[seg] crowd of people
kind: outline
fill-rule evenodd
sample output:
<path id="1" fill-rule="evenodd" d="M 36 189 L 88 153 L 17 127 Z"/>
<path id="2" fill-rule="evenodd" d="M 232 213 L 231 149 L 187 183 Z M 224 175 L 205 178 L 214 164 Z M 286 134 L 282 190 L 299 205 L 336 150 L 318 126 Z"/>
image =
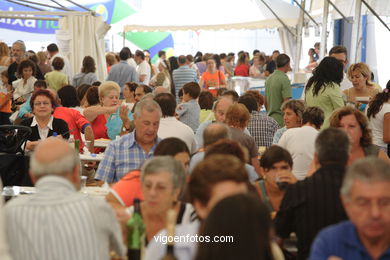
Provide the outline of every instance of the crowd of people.
<path id="1" fill-rule="evenodd" d="M 291 83 L 286 74 L 291 70 L 289 56 L 276 50 L 269 57 L 256 49 L 251 56 L 246 52 L 223 54 L 200 53 L 169 58 L 164 50 L 159 51 L 155 60 L 147 50 L 133 53 L 126 46 L 118 53 L 106 53 L 107 79 L 99 79 L 96 74 L 96 63 L 92 56 L 84 57 L 80 73 L 73 74 L 68 60 L 54 43 L 47 46 L 47 52 L 26 51 L 24 41 L 15 41 L 10 48 L 0 42 L 0 66 L 2 86 L 0 93 L 0 125 L 21 125 L 31 129 L 25 148 L 30 157 L 30 174 L 37 190 L 36 194 L 13 199 L 0 208 L 0 259 L 126 259 L 127 225 L 136 214 L 141 214 L 144 226 L 141 251 L 142 259 L 162 259 L 168 252 L 166 244 L 155 238 L 167 236 L 167 216 L 173 212 L 176 220 L 175 235 L 183 237 L 232 237 L 234 241 L 219 243 L 189 240 L 174 241 L 173 250 L 176 259 L 298 259 L 324 260 L 335 259 L 390 259 L 390 80 L 383 90 L 373 79 L 369 66 L 364 63 L 348 64 L 347 48 L 335 45 L 321 61 L 317 56 L 319 45 L 310 52 L 312 73 L 307 82 L 300 100 L 292 99 Z M 231 76 L 265 78 L 265 95 L 253 89 L 240 93 L 226 87 Z M 102 185 L 110 187 L 105 200 L 80 193 L 80 175 L 88 176 L 88 185 Z M 97 154 L 103 152 L 101 162 L 80 162 L 79 153 Z M 96 139 L 111 140 L 106 148 L 93 147 Z M 77 151 L 69 145 L 67 139 L 80 141 Z"/>

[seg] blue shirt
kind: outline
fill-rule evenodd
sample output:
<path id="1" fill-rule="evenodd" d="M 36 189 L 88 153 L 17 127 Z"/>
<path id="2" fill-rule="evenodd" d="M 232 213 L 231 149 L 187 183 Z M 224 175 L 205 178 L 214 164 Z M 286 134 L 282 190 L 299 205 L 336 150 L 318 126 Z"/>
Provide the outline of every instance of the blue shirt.
<path id="1" fill-rule="evenodd" d="M 176 114 L 179 116 L 179 120 L 183 123 L 191 127 L 194 132 L 198 129 L 199 125 L 199 123 L 200 107 L 198 103 L 195 99 L 192 99 L 187 102 L 183 103 L 178 106 L 176 110 Z"/>
<path id="2" fill-rule="evenodd" d="M 134 67 L 130 66 L 127 62 L 122 60 L 118 63 L 112 66 L 108 75 L 107 80 L 108 81 L 112 81 L 116 82 L 120 86 L 122 91 L 123 91 L 123 87 L 126 82 L 138 82 L 138 76 L 136 71 Z"/>
<path id="3" fill-rule="evenodd" d="M 31 95 L 21 107 L 20 107 L 18 115 L 19 118 L 24 118 L 24 115 L 28 113 L 31 113 L 32 111 L 32 109 L 30 105 Z"/>
<path id="4" fill-rule="evenodd" d="M 322 230 L 315 239 L 311 249 L 310 260 L 327 260 L 331 256 L 336 256 L 341 258 L 344 260 L 371 260 L 371 257 L 363 245 L 360 241 L 355 227 L 350 221 L 345 221 L 338 224 L 330 226 Z M 390 247 L 377 259 L 382 260 L 390 259 Z"/>
<path id="5" fill-rule="evenodd" d="M 113 183 L 118 181 L 131 170 L 139 169 L 143 162 L 153 156 L 154 150 L 157 145 L 161 140 L 157 137 L 153 146 L 151 150 L 147 154 L 135 139 L 135 131 L 121 137 L 120 139 L 112 141 L 107 148 L 104 155 L 103 159 L 99 165 L 96 174 L 96 179 L 105 181 L 109 183 Z"/>

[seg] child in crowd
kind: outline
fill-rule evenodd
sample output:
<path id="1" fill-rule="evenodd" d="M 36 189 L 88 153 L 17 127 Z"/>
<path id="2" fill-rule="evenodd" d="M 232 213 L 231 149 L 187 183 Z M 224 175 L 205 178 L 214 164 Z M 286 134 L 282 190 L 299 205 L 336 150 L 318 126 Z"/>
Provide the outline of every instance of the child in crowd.
<path id="1" fill-rule="evenodd" d="M 60 71 L 64 68 L 64 60 L 60 57 L 55 57 L 52 63 L 54 70 L 45 74 L 45 79 L 48 83 L 48 87 L 57 91 L 61 88 L 66 85 L 68 85 L 68 79 L 67 75 Z"/>
<path id="2" fill-rule="evenodd" d="M 7 70 L 6 70 L 1 73 L 1 80 L 3 84 L 4 89 L 5 90 L 0 92 L 0 125 L 11 124 L 9 118 L 11 114 L 11 108 L 13 92 L 12 86 L 8 84 L 8 74 Z"/>
<path id="3" fill-rule="evenodd" d="M 200 107 L 196 99 L 200 96 L 200 87 L 198 83 L 194 82 L 191 82 L 184 85 L 182 89 L 183 89 L 183 103 L 179 105 L 176 109 L 176 113 L 181 121 L 186 124 L 192 128 L 194 132 L 198 129 L 199 123 Z"/>
<path id="4" fill-rule="evenodd" d="M 20 78 L 19 79 L 12 82 L 13 90 L 14 88 L 13 98 L 16 104 L 21 104 L 25 102 L 31 95 L 33 91 L 33 87 L 36 80 L 37 80 L 34 76 L 36 72 L 36 67 L 34 63 L 30 60 L 24 60 L 19 64 L 18 68 L 17 73 Z"/>

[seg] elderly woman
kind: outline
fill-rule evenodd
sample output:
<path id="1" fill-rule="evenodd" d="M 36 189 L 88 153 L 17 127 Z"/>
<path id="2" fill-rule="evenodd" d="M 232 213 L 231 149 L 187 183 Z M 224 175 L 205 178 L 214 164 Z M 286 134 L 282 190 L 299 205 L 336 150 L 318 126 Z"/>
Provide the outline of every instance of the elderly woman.
<path id="1" fill-rule="evenodd" d="M 265 57 L 262 55 L 255 55 L 253 59 L 253 65 L 250 67 L 249 72 L 249 76 L 255 78 L 265 78 L 265 72 L 264 74 L 265 68 L 264 70 L 265 61 Z"/>
<path id="2" fill-rule="evenodd" d="M 258 149 L 256 145 L 255 141 L 253 137 L 246 134 L 244 132 L 249 123 L 250 115 L 248 109 L 242 104 L 237 103 L 230 106 L 227 111 L 226 116 L 225 123 L 229 126 L 232 137 L 232 139 L 238 142 L 243 145 L 246 149 L 249 155 L 249 162 L 255 169 L 259 176 L 261 176 L 261 171 L 259 163 L 257 158 L 258 154 Z"/>
<path id="3" fill-rule="evenodd" d="M 313 76 L 309 80 L 305 88 L 305 101 L 307 106 L 312 106 L 321 108 L 325 114 L 325 120 L 323 124 L 322 129 L 329 127 L 329 118 L 333 111 L 344 106 L 344 102 L 342 96 L 340 88 L 340 84 L 343 78 L 343 64 L 334 57 L 325 57 L 316 68 L 313 72 Z"/>
<path id="4" fill-rule="evenodd" d="M 356 160 L 364 157 L 371 156 L 375 156 L 380 158 L 386 161 L 390 164 L 390 160 L 383 150 L 380 149 L 372 143 L 372 133 L 369 127 L 368 119 L 364 114 L 355 108 L 351 107 L 345 107 L 335 111 L 332 115 L 330 119 L 330 126 L 344 129 L 347 133 L 350 139 L 351 149 L 349 157 L 348 165 L 352 164 Z"/>
<path id="5" fill-rule="evenodd" d="M 289 100 L 287 101 L 286 101 L 282 104 L 281 109 L 283 113 L 283 118 L 285 126 L 284 127 L 277 130 L 274 135 L 272 143 L 277 145 L 279 141 L 284 132 L 288 129 L 292 128 L 301 127 L 302 125 L 302 118 L 303 112 L 305 109 L 305 105 L 303 101 L 299 100 Z"/>
<path id="6" fill-rule="evenodd" d="M 122 121 L 123 119 L 127 120 L 126 117 L 132 121 L 132 115 L 127 106 L 120 107 L 119 97 L 120 93 L 120 88 L 118 84 L 112 81 L 108 81 L 103 83 L 99 87 L 99 93 L 100 105 L 92 106 L 84 109 L 84 115 L 91 124 L 92 128 L 94 132 L 95 139 L 103 138 L 108 139 L 114 139 L 120 134 L 122 127 Z"/>
<path id="7" fill-rule="evenodd" d="M 178 201 L 179 196 L 184 186 L 185 180 L 185 172 L 181 163 L 170 156 L 157 156 L 146 161 L 141 170 L 141 186 L 142 194 L 144 199 L 141 203 L 141 212 L 145 228 L 146 236 L 145 234 L 146 241 L 151 241 L 156 234 L 166 226 L 166 216 L 169 209 L 174 209 L 177 217 L 176 224 L 183 224 L 190 223 L 192 219 L 192 214 L 194 210 L 191 204 L 183 203 Z M 127 209 L 131 215 L 134 209 L 133 206 Z"/>
<path id="8" fill-rule="evenodd" d="M 23 121 L 22 121 L 21 125 L 27 126 L 31 128 L 32 132 L 28 140 L 26 146 L 26 150 L 33 151 L 40 140 L 44 140 L 49 137 L 55 135 L 60 135 L 68 140 L 69 136 L 69 131 L 67 123 L 64 120 L 55 118 L 52 115 L 56 106 L 55 101 L 51 93 L 47 90 L 42 89 L 35 91 L 31 98 L 30 103 L 34 116 Z"/>
<path id="9" fill-rule="evenodd" d="M 359 110 L 364 111 L 366 105 L 369 101 L 371 99 L 379 92 L 378 90 L 371 81 L 371 72 L 367 64 L 361 62 L 361 63 L 352 64 L 349 68 L 347 74 L 349 79 L 352 83 L 353 87 L 345 90 L 344 89 L 343 93 L 347 102 L 352 104 L 356 106 Z"/>

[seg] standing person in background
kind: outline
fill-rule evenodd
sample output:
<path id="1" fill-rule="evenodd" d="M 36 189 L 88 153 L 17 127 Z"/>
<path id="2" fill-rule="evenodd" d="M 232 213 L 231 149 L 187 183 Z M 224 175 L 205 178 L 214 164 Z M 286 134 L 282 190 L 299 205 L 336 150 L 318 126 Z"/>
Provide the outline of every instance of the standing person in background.
<path id="1" fill-rule="evenodd" d="M 325 57 L 320 63 L 317 68 L 313 72 L 313 76 L 309 80 L 306 85 L 305 90 L 305 99 L 307 106 L 313 106 L 321 108 L 325 114 L 325 120 L 322 129 L 329 127 L 329 119 L 331 115 L 335 110 L 344 106 L 344 102 L 340 88 L 340 83 L 343 77 L 342 64 L 336 58 L 330 57 Z"/>
<path id="2" fill-rule="evenodd" d="M 135 69 L 137 68 L 137 64 L 134 59 L 134 56 L 129 47 L 123 47 L 121 51 L 123 50 L 124 51 L 128 53 L 128 56 L 127 63 Z"/>
<path id="3" fill-rule="evenodd" d="M 110 52 L 105 55 L 107 67 L 107 73 L 109 73 L 112 66 L 116 64 L 117 62 L 115 55 L 116 54 L 114 54 Z"/>
<path id="4" fill-rule="evenodd" d="M 389 80 L 383 92 L 377 94 L 371 101 L 368 108 L 367 112 L 367 116 L 370 121 L 370 126 L 372 130 L 373 134 L 373 143 L 389 154 L 388 145 L 390 142 L 390 82 Z"/>
<path id="5" fill-rule="evenodd" d="M 237 64 L 234 70 L 234 75 L 237 76 L 248 77 L 249 75 L 249 58 L 245 53 L 241 53 L 239 56 Z"/>
<path id="6" fill-rule="evenodd" d="M 72 85 L 77 88 L 78 87 L 83 84 L 91 84 L 96 81 L 97 81 L 96 68 L 95 60 L 90 56 L 85 56 L 82 63 L 81 73 L 76 74 L 73 78 L 72 81 Z"/>
<path id="7" fill-rule="evenodd" d="M 68 80 L 70 80 L 73 76 L 73 72 L 69 61 L 65 56 L 60 54 L 59 51 L 58 47 L 56 44 L 52 43 L 47 46 L 47 49 L 49 56 L 50 65 L 52 65 L 52 63 L 56 57 L 61 57 L 64 61 L 64 67 L 62 70 L 62 72 L 68 76 Z"/>
<path id="8" fill-rule="evenodd" d="M 177 59 L 177 62 L 180 67 L 177 69 L 173 70 L 172 75 L 172 80 L 174 84 L 175 88 L 175 94 L 177 103 L 179 103 L 178 93 L 181 88 L 187 83 L 192 82 L 198 82 L 197 73 L 196 71 L 190 68 L 189 67 L 186 63 L 186 58 L 184 55 L 180 55 Z"/>
<path id="9" fill-rule="evenodd" d="M 150 78 L 154 77 L 156 74 L 157 76 L 158 70 L 155 65 L 151 63 L 151 59 L 149 50 L 144 50 L 145 60 L 149 65 L 151 69 L 151 73 Z"/>
<path id="10" fill-rule="evenodd" d="M 352 87 L 352 83 L 351 82 L 348 78 L 344 72 L 346 70 L 348 62 L 347 55 L 347 50 L 345 46 L 339 45 L 335 45 L 337 46 L 332 47 L 330 51 L 329 52 L 329 56 L 335 58 L 341 62 L 343 66 L 343 76 L 340 86 L 341 91 L 345 90 Z"/>
<path id="11" fill-rule="evenodd" d="M 278 50 L 274 50 L 271 57 L 271 60 L 267 63 L 265 72 L 265 76 L 268 77 L 270 75 L 278 68 L 276 60 L 280 53 Z"/>
<path id="12" fill-rule="evenodd" d="M 158 71 L 156 72 L 159 72 L 159 64 L 164 61 L 166 61 L 166 52 L 164 50 L 160 50 L 158 53 L 158 57 L 159 57 L 156 62 L 155 65 Z"/>
<path id="13" fill-rule="evenodd" d="M 290 58 L 287 54 L 282 54 L 277 56 L 276 61 L 276 66 L 277 68 L 271 76 L 269 76 L 265 83 L 265 95 L 266 99 L 265 102 L 265 106 L 269 116 L 275 119 L 281 127 L 284 125 L 283 122 L 281 107 L 282 103 L 286 101 L 292 97 L 292 91 L 290 81 L 286 74 L 287 72 L 291 70 L 290 62 Z"/>
<path id="14" fill-rule="evenodd" d="M 47 56 L 48 56 L 47 52 L 41 51 L 40 50 L 37 54 L 38 60 L 38 66 L 40 70 L 41 71 L 43 76 L 47 73 L 51 71 L 52 71 L 52 69 L 50 65 L 48 64 L 48 60 Z"/>
<path id="15" fill-rule="evenodd" d="M 201 88 L 203 88 L 207 90 L 209 89 L 213 89 L 226 88 L 226 80 L 223 72 L 222 72 L 217 68 L 216 64 L 216 60 L 212 57 L 211 57 L 207 59 L 207 67 L 206 71 L 202 74 L 199 84 Z"/>
<path id="16" fill-rule="evenodd" d="M 18 40 L 13 43 L 12 48 L 12 57 L 15 61 L 11 64 L 9 65 L 8 70 L 7 69 L 8 73 L 9 84 L 12 84 L 12 82 L 18 79 L 18 67 L 22 60 L 26 59 L 26 47 L 23 41 Z"/>
<path id="17" fill-rule="evenodd" d="M 129 52 L 123 49 L 122 49 L 120 53 L 119 54 L 120 58 L 120 62 L 112 66 L 108 75 L 107 80 L 108 81 L 115 81 L 120 87 L 123 91 L 123 87 L 126 82 L 138 82 L 139 79 L 136 70 L 133 66 L 129 65 L 127 61 L 129 57 Z"/>
<path id="18" fill-rule="evenodd" d="M 45 75 L 45 79 L 48 84 L 49 88 L 54 90 L 57 91 L 64 86 L 69 84 L 68 76 L 65 74 L 61 72 L 64 66 L 64 60 L 60 57 L 55 57 L 53 61 L 52 60 L 53 71 L 49 72 Z"/>
<path id="19" fill-rule="evenodd" d="M 176 113 L 180 121 L 191 127 L 194 132 L 198 129 L 199 125 L 199 121 L 200 107 L 197 100 L 200 94 L 200 87 L 196 82 L 191 82 L 183 85 L 183 103 L 179 105 L 176 109 Z"/>
<path id="20" fill-rule="evenodd" d="M 2 42 L 0 42 L 0 72 L 3 70 L 7 70 L 9 65 L 11 64 L 11 59 L 9 53 L 9 48 L 6 43 Z"/>
<path id="21" fill-rule="evenodd" d="M 265 78 L 264 66 L 265 64 L 265 58 L 263 55 L 259 54 L 253 57 L 253 64 L 250 68 L 249 72 L 249 76 L 255 78 Z"/>
<path id="22" fill-rule="evenodd" d="M 138 50 L 135 53 L 134 59 L 137 64 L 137 68 L 138 80 L 141 84 L 149 85 L 149 83 L 151 76 L 151 67 L 145 59 L 145 55 L 142 51 Z"/>

